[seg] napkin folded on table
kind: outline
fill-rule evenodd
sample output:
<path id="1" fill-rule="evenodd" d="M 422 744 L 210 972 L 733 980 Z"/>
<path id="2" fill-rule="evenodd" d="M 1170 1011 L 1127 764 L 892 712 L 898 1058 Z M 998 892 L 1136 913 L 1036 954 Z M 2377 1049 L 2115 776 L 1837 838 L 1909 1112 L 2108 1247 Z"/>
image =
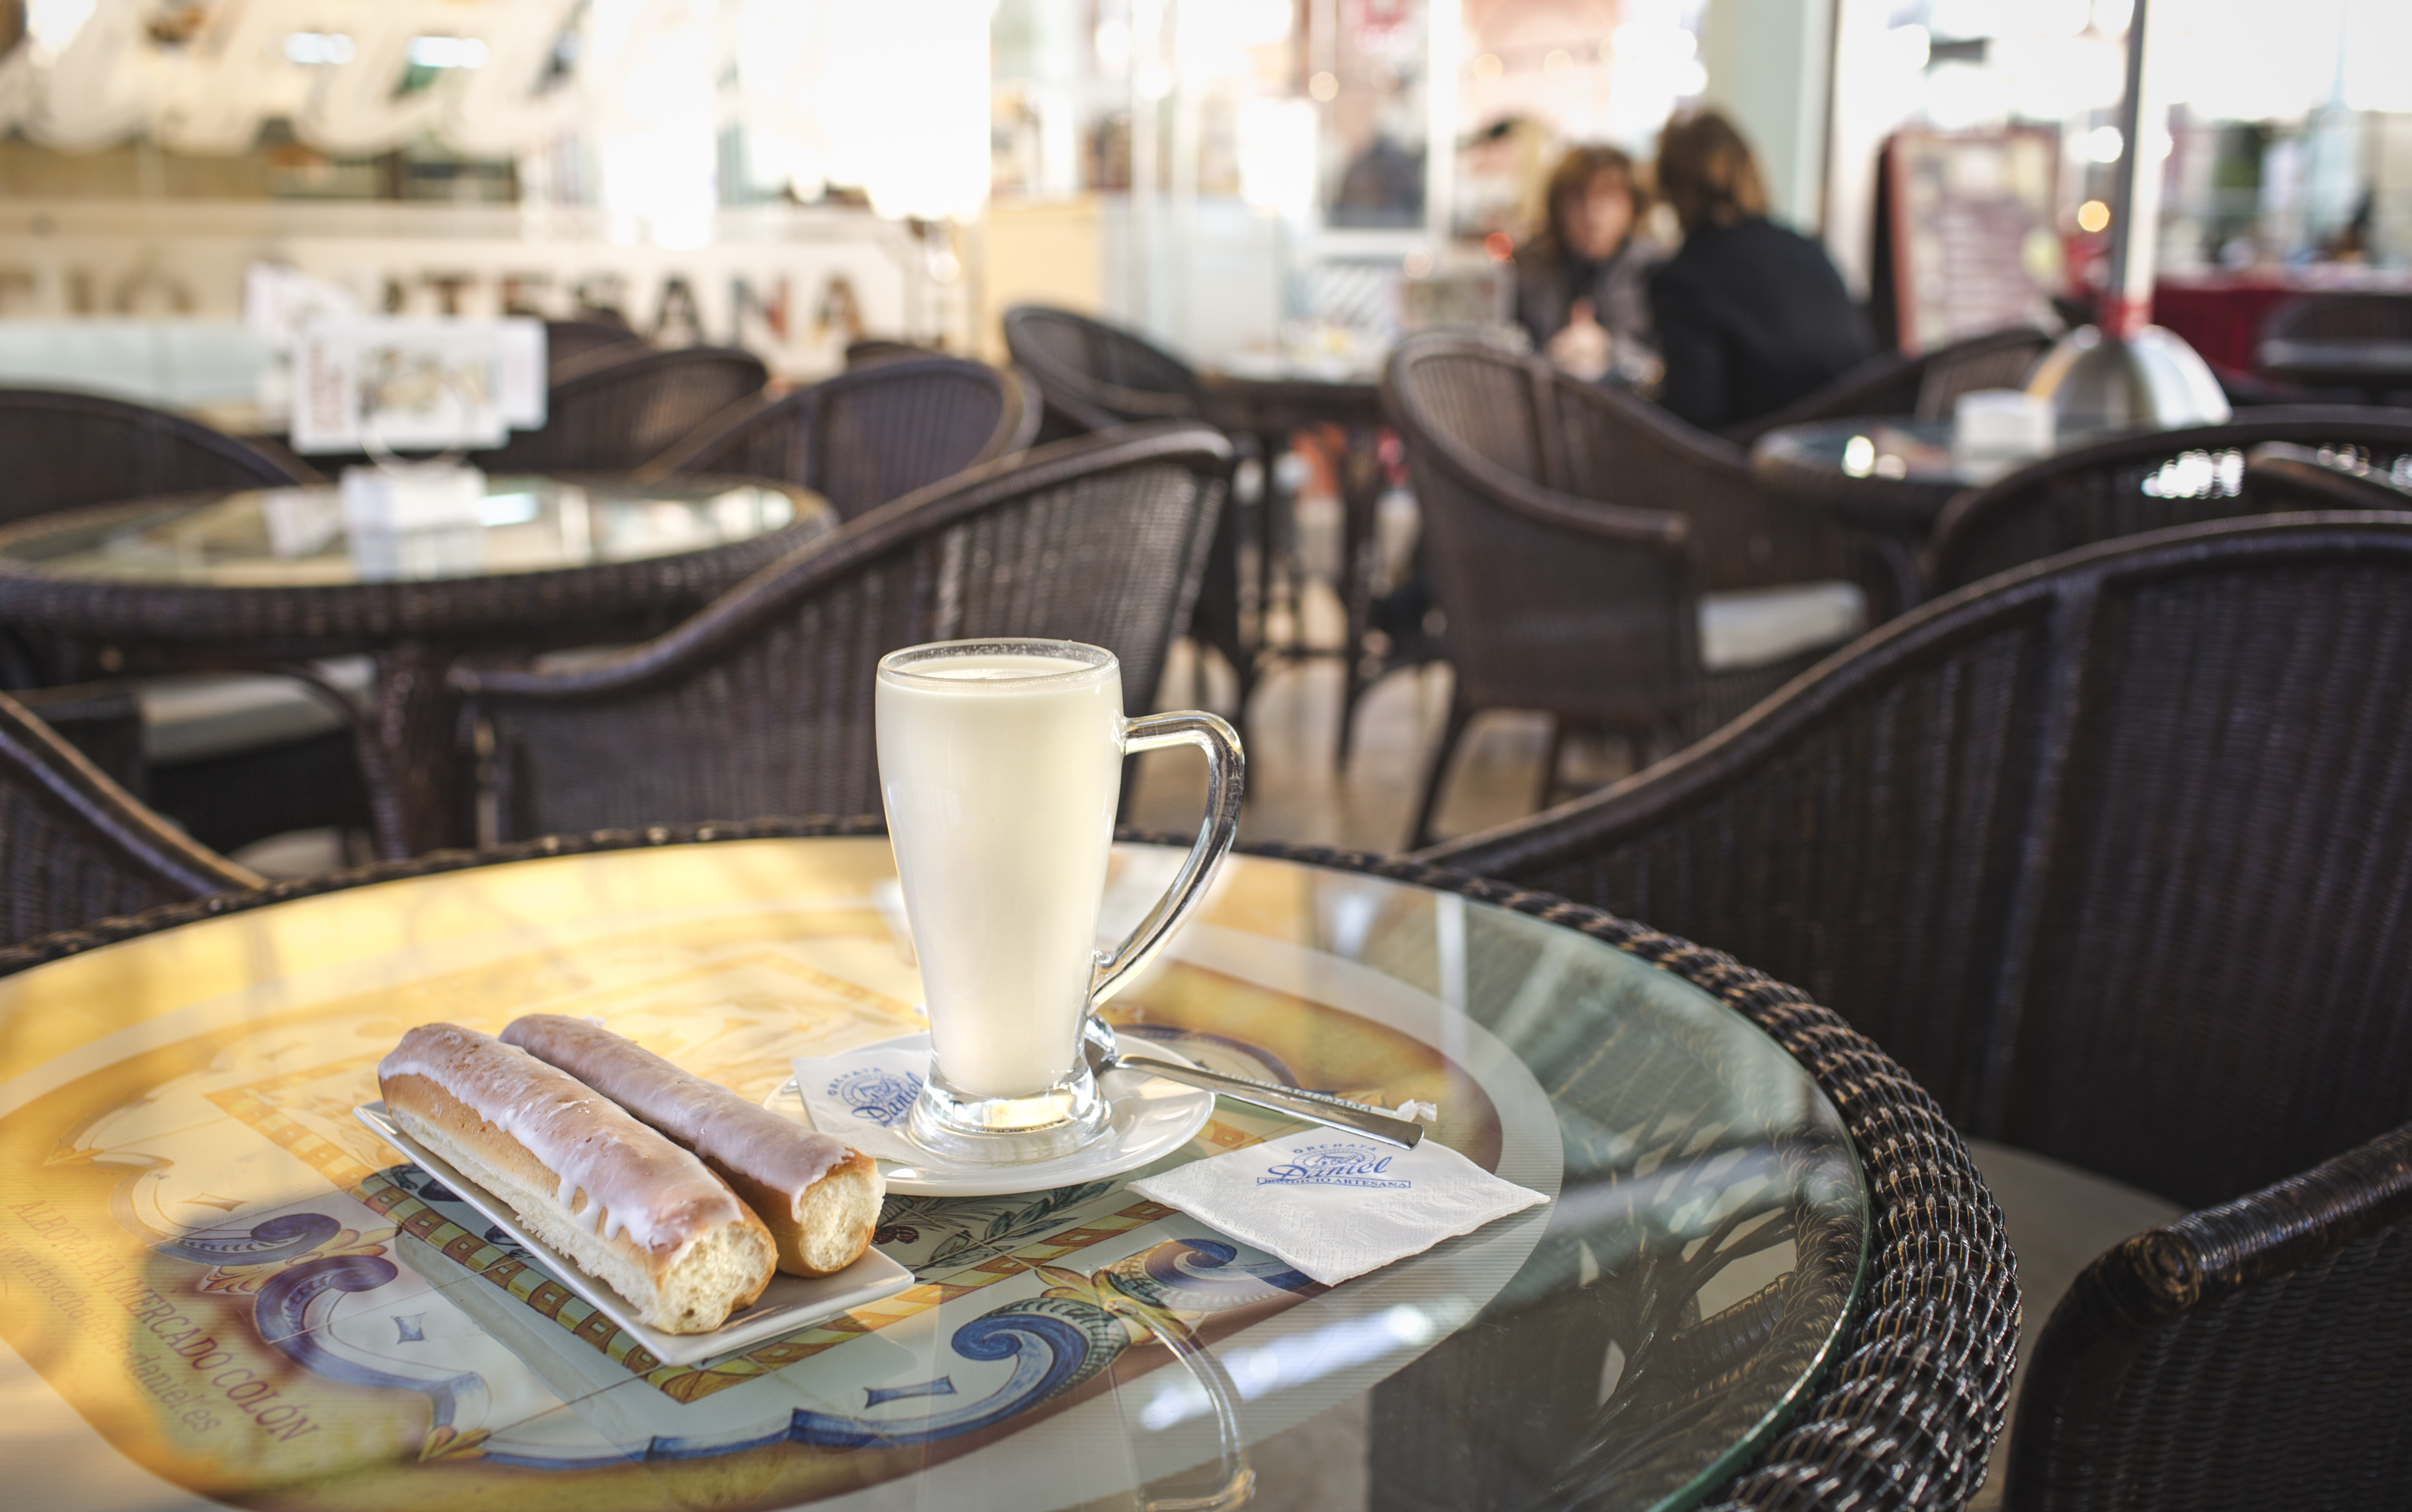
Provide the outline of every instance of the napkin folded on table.
<path id="1" fill-rule="evenodd" d="M 1278 1257 L 1318 1283 L 1334 1285 L 1550 1198 L 1486 1172 L 1456 1152 L 1428 1138 L 1412 1152 L 1320 1126 L 1131 1182 L 1130 1191 L 1183 1211 L 1230 1237 Z"/>
<path id="2" fill-rule="evenodd" d="M 858 1050 L 829 1057 L 796 1057 L 792 1062 L 798 1087 L 815 1127 L 874 1157 L 918 1167 L 928 1162 L 929 1152 L 911 1143 L 903 1131 L 906 1115 L 920 1091 L 930 1056 L 926 1050 Z"/>

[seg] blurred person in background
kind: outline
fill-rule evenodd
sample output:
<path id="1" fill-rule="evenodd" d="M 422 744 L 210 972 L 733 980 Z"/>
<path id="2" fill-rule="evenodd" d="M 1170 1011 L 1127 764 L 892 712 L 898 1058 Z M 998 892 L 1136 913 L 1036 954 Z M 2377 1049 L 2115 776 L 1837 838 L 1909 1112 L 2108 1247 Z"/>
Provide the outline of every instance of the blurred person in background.
<path id="1" fill-rule="evenodd" d="M 1868 355 L 1869 344 L 1861 318 L 1833 264 L 1816 242 L 1768 221 L 1765 183 L 1749 145 L 1728 120 L 1708 110 L 1669 122 L 1660 138 L 1655 187 L 1683 228 L 1683 244 L 1651 275 L 1650 301 L 1665 371 L 1658 402 L 1684 420 L 1712 430 L 1754 419 L 1823 386 Z"/>
<path id="2" fill-rule="evenodd" d="M 1546 228 L 1515 255 L 1517 316 L 1537 347 L 1560 368 L 1589 382 L 1610 379 L 1645 388 L 1657 377 L 1658 366 L 1648 288 L 1649 272 L 1663 254 L 1641 229 L 1649 200 L 1633 160 L 1612 146 L 1577 146 L 1567 151 L 1550 176 L 1545 192 Z"/>

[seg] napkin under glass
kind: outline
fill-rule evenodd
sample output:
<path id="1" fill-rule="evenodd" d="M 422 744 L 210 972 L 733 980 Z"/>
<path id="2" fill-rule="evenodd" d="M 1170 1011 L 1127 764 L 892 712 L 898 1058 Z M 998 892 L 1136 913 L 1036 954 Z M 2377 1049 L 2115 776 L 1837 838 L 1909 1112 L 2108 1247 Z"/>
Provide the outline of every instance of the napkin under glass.
<path id="1" fill-rule="evenodd" d="M 903 1132 L 905 1119 L 920 1091 L 929 1060 L 927 1050 L 857 1050 L 831 1057 L 797 1057 L 791 1062 L 798 1089 L 815 1127 L 875 1158 L 918 1166 L 930 1160 L 929 1152 L 913 1144 Z"/>
<path id="2" fill-rule="evenodd" d="M 1132 1182 L 1130 1191 L 1184 1212 L 1232 1238 L 1280 1258 L 1319 1284 L 1333 1284 L 1419 1253 L 1499 1218 L 1548 1201 L 1548 1197 L 1486 1172 L 1457 1152 L 1428 1138 L 1412 1152 L 1320 1126 Z"/>

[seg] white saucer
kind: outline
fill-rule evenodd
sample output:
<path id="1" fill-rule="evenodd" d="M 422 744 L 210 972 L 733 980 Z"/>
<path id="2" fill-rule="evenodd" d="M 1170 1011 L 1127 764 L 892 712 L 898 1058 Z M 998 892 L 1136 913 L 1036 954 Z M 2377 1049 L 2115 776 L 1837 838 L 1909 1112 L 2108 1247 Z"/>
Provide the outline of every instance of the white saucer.
<path id="1" fill-rule="evenodd" d="M 1213 1093 L 1140 1072 L 1120 1069 L 1108 1073 L 1099 1082 L 1110 1107 L 1109 1127 L 1096 1141 L 1070 1155 L 1022 1165 L 990 1166 L 949 1163 L 933 1154 L 911 1166 L 880 1161 L 890 1192 L 935 1196 L 983 1196 L 1034 1192 L 1101 1180 L 1146 1166 L 1189 1142 L 1206 1123 L 1216 1101 Z M 792 1076 L 765 1097 L 763 1106 L 800 1123 L 812 1123 Z M 857 1050 L 910 1050 L 926 1056 L 930 1041 L 925 1032 L 857 1047 Z M 1195 1063 L 1153 1041 L 1147 1047 L 1150 1055 Z"/>

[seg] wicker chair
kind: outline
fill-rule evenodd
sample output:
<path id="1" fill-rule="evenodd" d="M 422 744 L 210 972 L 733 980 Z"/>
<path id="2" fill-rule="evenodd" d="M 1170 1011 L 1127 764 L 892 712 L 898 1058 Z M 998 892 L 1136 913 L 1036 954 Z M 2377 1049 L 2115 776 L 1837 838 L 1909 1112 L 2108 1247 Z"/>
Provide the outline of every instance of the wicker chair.
<path id="1" fill-rule="evenodd" d="M 1022 305 L 1007 309 L 1002 323 L 1011 360 L 1037 389 L 1044 410 L 1037 439 L 1045 441 L 1155 420 L 1199 418 L 1205 410 L 1198 373 L 1181 359 L 1123 329 L 1051 306 Z M 1234 721 L 1243 732 L 1257 669 L 1256 648 L 1244 629 L 1240 557 L 1243 537 L 1256 533 L 1245 514 L 1261 514 L 1261 506 L 1235 506 L 1225 507 L 1187 632 L 1198 641 L 1215 650 L 1233 671 L 1239 688 Z M 1272 483 L 1268 464 L 1263 487 L 1269 492 Z M 1253 448 L 1251 438 L 1240 437 L 1242 448 Z"/>
<path id="2" fill-rule="evenodd" d="M 602 318 L 545 321 L 549 379 L 554 385 L 606 361 L 638 354 L 650 348 L 644 338 L 624 324 Z"/>
<path id="3" fill-rule="evenodd" d="M 2018 327 L 1971 337 L 1918 356 L 1889 352 L 1873 358 L 1831 383 L 1781 409 L 1725 430 L 1721 434 L 1745 448 L 1778 427 L 1823 419 L 1894 416 L 1929 419 L 1949 419 L 1961 394 L 1978 389 L 2022 388 L 2029 372 L 2052 345 L 2052 338 L 2035 328 Z"/>
<path id="4" fill-rule="evenodd" d="M 264 886 L 263 878 L 188 840 L 154 815 L 16 700 L 0 694 L 0 945 L 13 946 L 31 937 L 202 895 Z"/>
<path id="5" fill-rule="evenodd" d="M 503 447 L 476 455 L 487 471 L 632 470 L 655 458 L 699 425 L 766 386 L 768 371 L 753 354 L 732 349 L 692 347 L 669 350 L 645 349 L 624 359 L 611 347 L 591 353 L 549 392 L 547 424 L 540 430 L 514 434 Z"/>
<path id="6" fill-rule="evenodd" d="M 308 480 L 312 475 L 258 448 L 180 416 L 129 402 L 90 394 L 23 389 L 0 389 L 0 464 L 5 464 L 9 483 L 0 501 L 0 523 L 51 511 L 176 492 L 286 486 Z"/>
<path id="7" fill-rule="evenodd" d="M 1559 726 L 1623 731 L 1662 755 L 1753 703 L 1815 659 L 1793 649 L 1773 660 L 1704 678 L 1699 643 L 1700 597 L 1714 588 L 1750 589 L 1834 576 L 1840 550 L 1829 528 L 1758 489 L 1739 463 L 1640 402 L 1566 379 L 1543 362 L 1443 337 L 1410 342 L 1392 357 L 1385 385 L 1386 407 L 1404 440 L 1425 521 L 1434 588 L 1449 623 L 1455 677 L 1451 713 L 1426 776 L 1411 844 L 1425 840 L 1453 751 L 1477 712 L 1509 708 L 1548 712 Z M 1542 802 L 1554 777 L 1555 742 L 1542 772 Z M 1823 643 L 1848 638 L 1847 624 Z"/>
<path id="8" fill-rule="evenodd" d="M 2050 1316 L 2022 1390 L 2007 1490 L 2010 1506 L 2399 1505 L 2412 1471 L 2412 1378 L 2399 1366 L 2412 1335 L 2412 1036 L 2402 1032 L 2406 948 L 2398 902 L 2412 891 L 2412 515 L 2331 514 L 2225 521 L 2118 541 L 2001 576 L 1887 626 L 1750 716 L 1656 769 L 1545 816 L 1429 852 L 1428 858 L 1649 919 L 1797 982 L 1895 1055 L 1962 1129 L 2204 1209 L 2102 1255 Z"/>
<path id="9" fill-rule="evenodd" d="M 1036 382 L 1046 408 L 1039 439 L 1047 440 L 1151 420 L 1198 418 L 1202 410 L 1197 373 L 1186 363 L 1128 330 L 1066 311 L 1043 306 L 1021 305 L 1007 310 L 1002 323 L 1010 356 Z"/>
<path id="10" fill-rule="evenodd" d="M 876 658 L 917 642 L 996 636 L 1045 636 L 1104 645 L 1120 656 L 1125 700 L 1148 708 L 1170 642 L 1193 601 L 1229 464 L 1228 444 L 1205 427 L 1174 425 L 1067 442 L 988 464 L 877 509 L 757 574 L 664 637 L 598 661 L 557 672 L 456 668 L 453 680 L 492 738 L 496 828 L 505 838 L 735 816 L 878 812 L 872 715 Z"/>
<path id="11" fill-rule="evenodd" d="M 2383 471 L 2412 451 L 2412 412 L 2353 406 L 2271 406 L 2248 411 L 2228 424 L 2120 436 L 2048 458 L 1953 500 L 1936 523 L 1924 568 L 1935 592 L 1949 592 L 2000 571 L 2091 544 L 2157 529 L 2264 512 L 2269 507 L 2246 486 L 2245 451 L 2266 442 L 2283 442 L 2350 452 Z"/>
<path id="12" fill-rule="evenodd" d="M 2272 306 L 2262 321 L 2258 335 L 2262 341 L 2412 341 L 2412 295 L 2397 292 L 2336 292 L 2301 294 Z"/>
<path id="13" fill-rule="evenodd" d="M 2288 511 L 2351 509 L 2388 511 L 2412 509 L 2412 456 L 2401 457 L 2391 468 L 2374 471 L 2366 457 L 2357 452 L 2325 451 L 2281 441 L 2256 446 L 2246 456 L 2244 483 L 2245 492 L 2265 509 Z"/>
<path id="14" fill-rule="evenodd" d="M 846 521 L 972 465 L 1030 447 L 1040 418 L 1014 376 L 974 361 L 931 356 L 897 357 L 866 365 L 776 399 L 747 399 L 706 423 L 641 470 L 644 474 L 713 473 L 781 478 L 818 492 Z"/>

